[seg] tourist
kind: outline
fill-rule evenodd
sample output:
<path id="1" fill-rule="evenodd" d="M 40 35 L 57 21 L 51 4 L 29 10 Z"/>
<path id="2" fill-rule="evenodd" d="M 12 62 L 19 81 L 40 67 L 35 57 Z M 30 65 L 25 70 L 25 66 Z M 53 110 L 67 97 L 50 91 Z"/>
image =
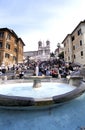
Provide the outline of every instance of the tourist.
<path id="1" fill-rule="evenodd" d="M 19 73 L 19 78 L 22 79 L 24 75 L 24 71 L 21 70 Z"/>
<path id="2" fill-rule="evenodd" d="M 49 69 L 47 69 L 46 72 L 46 76 L 50 76 L 50 74 L 51 74 Z"/>

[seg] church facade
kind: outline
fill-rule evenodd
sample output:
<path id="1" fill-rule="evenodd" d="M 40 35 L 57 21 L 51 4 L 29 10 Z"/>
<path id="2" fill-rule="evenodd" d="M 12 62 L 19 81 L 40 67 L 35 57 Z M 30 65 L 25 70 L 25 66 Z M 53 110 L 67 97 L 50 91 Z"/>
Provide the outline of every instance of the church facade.
<path id="1" fill-rule="evenodd" d="M 50 59 L 50 41 L 47 40 L 45 44 L 41 41 L 38 42 L 38 50 L 36 51 L 32 51 L 24 52 L 24 56 L 25 58 L 28 57 L 31 59 L 35 60 L 36 61 L 42 61 Z"/>

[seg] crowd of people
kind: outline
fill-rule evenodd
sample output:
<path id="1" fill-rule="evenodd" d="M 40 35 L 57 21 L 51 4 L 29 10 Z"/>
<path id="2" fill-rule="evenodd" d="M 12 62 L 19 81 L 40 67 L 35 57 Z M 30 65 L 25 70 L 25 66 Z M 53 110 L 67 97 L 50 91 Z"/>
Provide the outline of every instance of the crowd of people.
<path id="1" fill-rule="evenodd" d="M 11 67 L 1 66 L 0 70 L 0 74 L 6 74 L 4 73 L 11 71 L 9 70 L 13 71 L 14 75 L 20 78 L 20 79 L 23 78 L 24 74 L 28 71 L 26 70 L 33 70 L 33 74 L 31 74 L 35 76 L 36 74 L 36 67 L 38 67 L 37 76 L 41 76 L 43 75 L 48 76 L 52 76 L 54 78 L 65 78 L 73 72 L 75 71 L 73 66 L 72 63 L 66 63 L 62 60 L 58 59 L 54 59 L 54 60 L 45 61 L 41 62 L 37 62 L 36 64 L 36 62 L 32 62 L 31 64 L 31 62 L 28 64 L 24 63 L 26 64 L 20 64 L 14 65 Z M 76 70 L 79 70 L 79 68 L 77 65 Z"/>
<path id="2" fill-rule="evenodd" d="M 39 66 L 39 75 L 53 76 L 51 77 L 55 78 L 66 78 L 66 76 L 70 75 L 74 70 L 74 69 L 71 63 L 66 63 L 62 61 L 58 60 L 54 60 L 54 61 L 51 62 L 51 61 L 43 63 Z"/>
<path id="3" fill-rule="evenodd" d="M 39 71 L 38 76 L 46 75 L 47 76 L 52 76 L 54 78 L 65 78 L 70 75 L 71 75 L 75 72 L 78 72 L 80 70 L 80 66 L 77 65 L 75 66 L 74 67 L 72 63 L 67 63 L 62 60 L 58 59 L 53 59 L 55 60 L 41 62 L 38 67 L 39 67 Z M 34 74 L 35 76 L 35 73 Z"/>

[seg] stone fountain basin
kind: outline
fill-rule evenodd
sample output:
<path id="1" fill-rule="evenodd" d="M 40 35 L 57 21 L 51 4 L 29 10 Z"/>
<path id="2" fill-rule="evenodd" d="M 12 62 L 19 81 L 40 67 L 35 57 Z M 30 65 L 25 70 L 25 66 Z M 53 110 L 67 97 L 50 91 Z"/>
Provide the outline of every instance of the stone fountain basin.
<path id="1" fill-rule="evenodd" d="M 7 94 L 3 92 L 1 92 L 2 87 L 4 92 L 5 90 L 5 88 L 11 86 L 12 88 L 15 84 L 15 87 L 19 85 L 19 86 L 23 85 L 20 83 L 16 83 L 14 84 L 5 84 L 1 85 L 0 90 L 0 106 L 2 107 L 9 108 L 9 107 L 13 108 L 13 109 L 18 107 L 19 108 L 24 108 L 28 107 L 29 108 L 33 108 L 38 107 L 36 108 L 44 107 L 48 107 L 54 105 L 58 105 L 69 101 L 75 98 L 76 98 L 85 92 L 85 85 L 82 85 L 82 83 L 79 87 L 73 86 L 72 85 L 73 89 L 67 92 L 65 92 L 62 94 L 57 94 L 57 93 L 53 95 L 44 97 L 35 97 L 25 96 L 24 94 L 24 96 L 10 94 L 10 92 L 7 93 L 9 94 Z M 68 84 L 60 83 L 63 87 L 63 85 L 67 85 Z M 23 83 L 24 85 L 25 88 L 25 85 L 30 84 L 28 83 Z M 37 91 L 37 88 L 33 88 L 31 89 L 36 89 Z M 58 83 L 55 84 L 58 85 Z M 48 86 L 49 88 L 49 85 Z M 69 85 L 68 86 L 69 88 Z"/>

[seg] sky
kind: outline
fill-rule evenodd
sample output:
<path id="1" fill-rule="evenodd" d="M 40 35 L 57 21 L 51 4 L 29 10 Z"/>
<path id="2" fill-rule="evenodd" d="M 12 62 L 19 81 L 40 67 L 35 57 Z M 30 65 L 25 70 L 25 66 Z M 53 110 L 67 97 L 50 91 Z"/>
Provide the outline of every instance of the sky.
<path id="1" fill-rule="evenodd" d="M 57 48 L 57 44 L 60 43 L 62 47 L 62 42 L 67 35 L 68 33 L 69 35 L 80 22 L 81 21 L 85 20 L 85 14 L 84 16 L 85 10 L 85 0 L 0 0 L 0 28 L 4 28 L 6 27 L 13 30 L 18 36 L 18 37 L 22 38 L 23 42 L 25 43 L 24 52 L 29 51 L 34 51 L 38 50 L 38 42 L 41 41 L 44 43 L 45 46 L 47 40 L 51 41 L 50 42 L 51 52 L 55 52 L 53 51 Z"/>

